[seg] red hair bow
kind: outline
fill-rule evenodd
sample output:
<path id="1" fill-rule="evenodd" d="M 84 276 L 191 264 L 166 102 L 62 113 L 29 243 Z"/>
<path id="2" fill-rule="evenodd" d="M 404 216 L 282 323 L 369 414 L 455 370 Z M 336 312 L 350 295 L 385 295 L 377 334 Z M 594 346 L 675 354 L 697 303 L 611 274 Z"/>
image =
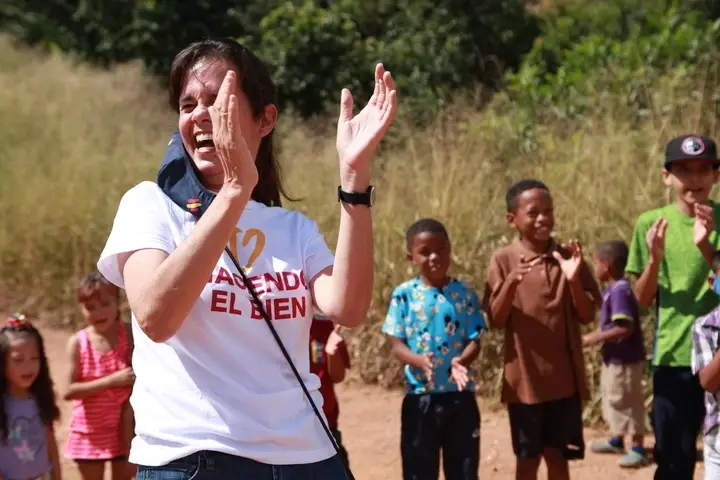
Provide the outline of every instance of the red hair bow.
<path id="1" fill-rule="evenodd" d="M 17 313 L 13 315 L 8 316 L 7 323 L 9 326 L 16 327 L 20 327 L 28 323 L 27 320 L 26 316 L 23 314 Z"/>

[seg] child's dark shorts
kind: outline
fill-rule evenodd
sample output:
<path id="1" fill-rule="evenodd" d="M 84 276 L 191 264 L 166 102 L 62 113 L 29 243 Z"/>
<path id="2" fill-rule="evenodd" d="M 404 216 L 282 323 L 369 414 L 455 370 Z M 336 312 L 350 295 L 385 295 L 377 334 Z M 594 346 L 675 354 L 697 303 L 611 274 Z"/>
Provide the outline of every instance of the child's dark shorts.
<path id="1" fill-rule="evenodd" d="M 508 404 L 508 410 L 512 440 L 513 450 L 517 457 L 523 459 L 531 459 L 540 456 L 546 448 L 550 448 L 562 450 L 564 457 L 569 460 L 579 460 L 584 458 L 585 445 L 583 436 L 582 403 L 576 394 L 575 396 L 537 404 L 526 404 L 514 403 Z"/>

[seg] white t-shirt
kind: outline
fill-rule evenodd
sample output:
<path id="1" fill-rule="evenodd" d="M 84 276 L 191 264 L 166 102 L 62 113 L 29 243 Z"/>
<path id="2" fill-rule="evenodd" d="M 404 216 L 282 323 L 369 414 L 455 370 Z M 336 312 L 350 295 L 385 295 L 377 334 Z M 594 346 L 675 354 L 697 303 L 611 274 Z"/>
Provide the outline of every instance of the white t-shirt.
<path id="1" fill-rule="evenodd" d="M 219 260 L 205 288 L 178 332 L 164 343 L 155 343 L 142 333 L 133 314 L 132 323 L 135 344 L 133 362 L 136 379 L 131 399 L 136 421 L 136 435 L 131 445 L 130 462 L 147 466 L 159 466 L 201 450 L 218 451 L 272 464 L 295 464 L 317 462 L 331 457 L 335 451 L 262 316 L 251 304 L 251 297 L 233 263 L 225 252 Z M 250 201 L 239 220 L 237 235 L 229 244 L 241 265 L 251 265 L 246 272 L 274 322 L 277 331 L 319 410 L 322 405 L 319 378 L 309 372 L 309 332 L 313 309 L 308 284 L 314 276 L 333 263 L 333 256 L 314 222 L 299 213 Z M 194 217 L 177 206 L 153 182 L 142 182 L 128 191 L 121 200 L 110 235 L 98 262 L 98 269 L 107 279 L 124 289 L 124 282 L 117 260 L 118 254 L 141 249 L 159 249 L 170 254 L 190 234 L 196 223 Z"/>

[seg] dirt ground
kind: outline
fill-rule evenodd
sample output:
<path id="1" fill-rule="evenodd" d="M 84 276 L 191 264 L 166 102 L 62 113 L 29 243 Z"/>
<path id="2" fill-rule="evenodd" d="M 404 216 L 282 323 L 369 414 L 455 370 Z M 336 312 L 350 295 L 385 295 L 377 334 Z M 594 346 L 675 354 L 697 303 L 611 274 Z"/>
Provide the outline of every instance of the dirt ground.
<path id="1" fill-rule="evenodd" d="M 351 385 L 339 387 L 338 392 L 341 408 L 340 426 L 343 434 L 343 440 L 348 450 L 354 475 L 359 480 L 392 480 L 401 478 L 399 447 L 399 416 L 402 393 L 368 386 Z M 481 405 L 482 416 L 481 439 L 481 458 L 480 479 L 510 480 L 514 478 L 514 457 L 512 453 L 507 417 L 503 410 Z M 635 471 L 625 471 L 615 466 L 615 458 L 595 455 L 588 451 L 585 461 L 571 463 L 571 478 L 586 480 L 651 480 L 654 470 L 654 466 Z M 44 328 L 43 333 L 52 374 L 58 389 L 64 388 L 68 367 L 65 352 L 67 332 Z M 58 432 L 58 439 L 62 454 L 69 417 L 69 404 L 61 401 L 63 414 Z M 68 480 L 81 480 L 72 462 L 63 459 L 63 479 Z M 606 433 L 587 429 L 586 442 L 605 437 Z M 702 463 L 698 463 L 695 479 L 703 479 Z M 541 467 L 539 479 L 546 479 L 545 469 Z M 648 438 L 648 445 L 652 445 L 652 439 Z M 109 470 L 106 475 L 109 480 Z"/>

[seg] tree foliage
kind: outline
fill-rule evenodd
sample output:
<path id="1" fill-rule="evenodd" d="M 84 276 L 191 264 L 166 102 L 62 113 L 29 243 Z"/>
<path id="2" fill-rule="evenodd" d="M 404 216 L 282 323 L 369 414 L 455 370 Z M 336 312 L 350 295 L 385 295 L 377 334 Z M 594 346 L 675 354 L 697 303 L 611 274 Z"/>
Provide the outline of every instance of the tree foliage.
<path id="1" fill-rule="evenodd" d="M 707 0 L 567 0 L 537 16 L 529 13 L 524 0 L 247 0 L 241 3 L 233 0 L 4 0 L 0 6 L 0 26 L 28 44 L 71 53 L 81 60 L 104 66 L 140 58 L 148 71 L 164 83 L 174 54 L 191 42 L 209 36 L 230 36 L 247 44 L 269 63 L 280 90 L 280 104 L 306 117 L 321 114 L 336 106 L 341 88 L 348 87 L 361 99 L 370 96 L 373 65 L 380 61 L 393 71 L 403 102 L 403 112 L 419 120 L 432 115 L 452 98 L 481 84 L 493 92 L 508 87 L 514 98 L 529 107 L 540 104 L 557 104 L 566 114 L 576 114 L 598 101 L 597 90 L 619 88 L 636 100 L 648 79 L 680 65 L 690 68 L 714 55 L 720 38 L 720 2 Z"/>
<path id="2" fill-rule="evenodd" d="M 288 106 L 305 116 L 319 114 L 335 103 L 341 87 L 350 87 L 363 99 L 372 88 L 372 73 L 375 62 L 382 61 L 394 71 L 404 99 L 421 110 L 434 110 L 454 91 L 480 83 L 493 87 L 501 86 L 504 70 L 517 66 L 538 32 L 537 21 L 527 13 L 521 0 L 438 0 L 280 0 L 239 2 L 224 0 L 5 0 L 0 7 L 2 27 L 27 43 L 72 53 L 82 60 L 105 66 L 133 59 L 141 59 L 148 71 L 164 80 L 174 54 L 191 42 L 209 36 L 228 36 L 240 39 L 256 50 L 271 66 L 280 87 L 282 106 Z"/>

